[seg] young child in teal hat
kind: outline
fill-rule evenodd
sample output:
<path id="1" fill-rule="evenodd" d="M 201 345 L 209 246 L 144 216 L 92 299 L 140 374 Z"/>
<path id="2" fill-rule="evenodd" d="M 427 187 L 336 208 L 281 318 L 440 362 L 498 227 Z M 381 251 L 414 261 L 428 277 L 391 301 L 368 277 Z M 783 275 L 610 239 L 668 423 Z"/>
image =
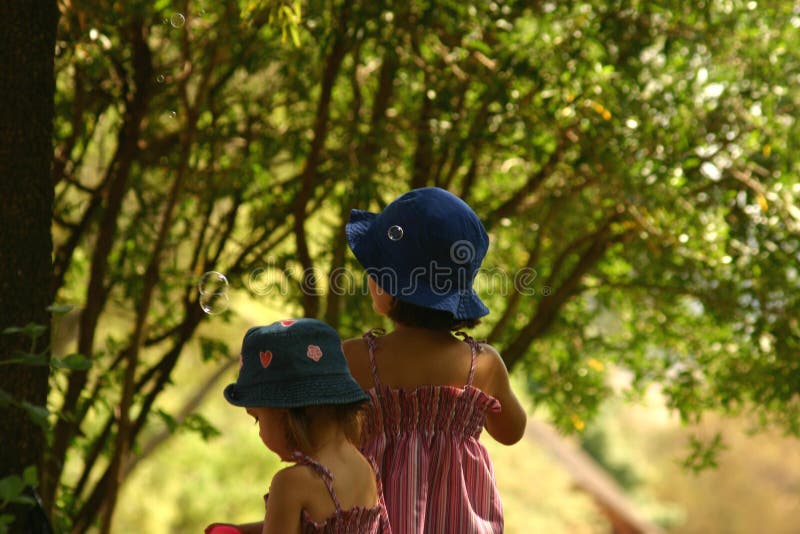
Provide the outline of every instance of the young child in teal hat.
<path id="1" fill-rule="evenodd" d="M 321 321 L 304 318 L 276 322 L 271 325 L 251 328 L 244 336 L 238 380 L 224 389 L 225 400 L 244 409 L 259 424 L 259 435 L 266 446 L 283 460 L 295 464 L 275 474 L 265 501 L 265 519 L 260 522 L 238 525 L 215 523 L 206 528 L 206 534 L 262 533 L 266 534 L 307 533 L 346 534 L 356 533 L 391 534 L 376 467 L 357 448 L 360 435 L 360 416 L 368 397 L 350 375 L 342 350 L 341 340 L 333 328 Z"/>
<path id="2" fill-rule="evenodd" d="M 444 189 L 428 187 L 404 193 L 378 214 L 353 209 L 346 230 L 349 246 L 366 271 L 374 311 L 392 319 L 395 329 L 385 336 L 372 329 L 361 338 L 346 341 L 343 347 L 354 377 L 370 396 L 361 449 L 376 462 L 382 475 L 386 505 L 393 530 L 404 534 L 441 533 L 499 533 L 503 531 L 503 512 L 490 458 L 479 437 L 484 427 L 499 442 L 510 445 L 520 440 L 526 426 L 526 413 L 511 388 L 506 368 L 497 350 L 459 331 L 463 341 L 453 336 L 454 331 L 474 326 L 489 311 L 473 289 L 473 281 L 489 246 L 488 235 L 474 211 L 462 200 Z"/>

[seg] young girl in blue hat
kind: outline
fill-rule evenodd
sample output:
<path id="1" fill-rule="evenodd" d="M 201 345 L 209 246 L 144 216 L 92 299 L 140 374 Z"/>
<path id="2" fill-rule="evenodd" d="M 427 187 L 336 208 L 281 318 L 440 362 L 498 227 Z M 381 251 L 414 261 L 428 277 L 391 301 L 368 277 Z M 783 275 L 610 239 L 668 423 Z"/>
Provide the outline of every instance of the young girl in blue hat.
<path id="1" fill-rule="evenodd" d="M 343 353 L 340 337 L 329 325 L 314 319 L 297 319 L 249 329 L 243 340 L 239 375 L 236 383 L 228 385 L 224 391 L 225 398 L 233 405 L 243 407 L 258 423 L 260 436 L 265 445 L 283 460 L 295 463 L 275 474 L 265 501 L 266 513 L 262 522 L 238 525 L 215 523 L 206 528 L 206 534 L 261 533 L 317 533 L 336 534 L 369 533 L 391 534 L 382 494 L 381 483 L 374 465 L 358 451 L 360 414 L 368 397 L 350 375 Z"/>
<path id="2" fill-rule="evenodd" d="M 388 335 L 373 329 L 360 338 L 346 341 L 343 346 L 352 374 L 370 396 L 361 449 L 376 461 L 382 475 L 385 500 L 392 529 L 400 533 L 498 533 L 503 531 L 502 508 L 490 458 L 478 439 L 484 427 L 499 442 L 510 445 L 522 439 L 527 415 L 510 386 L 507 370 L 497 350 L 457 330 L 474 326 L 489 311 L 471 285 L 488 248 L 488 236 L 478 217 L 464 201 L 443 189 L 430 187 L 412 190 L 396 199 L 379 214 L 353 209 L 346 230 L 349 246 L 366 271 L 374 311 L 392 319 L 394 328 Z"/>

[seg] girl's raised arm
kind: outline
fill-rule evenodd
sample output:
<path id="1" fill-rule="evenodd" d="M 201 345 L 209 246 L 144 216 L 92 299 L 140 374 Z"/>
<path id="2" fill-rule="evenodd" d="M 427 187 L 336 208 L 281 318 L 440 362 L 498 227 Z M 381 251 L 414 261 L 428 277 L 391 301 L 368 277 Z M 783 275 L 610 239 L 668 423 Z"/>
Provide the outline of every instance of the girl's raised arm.
<path id="1" fill-rule="evenodd" d="M 522 405 L 512 390 L 507 369 L 501 357 L 493 346 L 486 344 L 481 344 L 482 350 L 477 362 L 476 376 L 483 391 L 497 399 L 501 406 L 501 412 L 487 412 L 486 429 L 493 438 L 502 444 L 510 445 L 519 441 L 524 434 L 527 422 L 527 415 Z"/>

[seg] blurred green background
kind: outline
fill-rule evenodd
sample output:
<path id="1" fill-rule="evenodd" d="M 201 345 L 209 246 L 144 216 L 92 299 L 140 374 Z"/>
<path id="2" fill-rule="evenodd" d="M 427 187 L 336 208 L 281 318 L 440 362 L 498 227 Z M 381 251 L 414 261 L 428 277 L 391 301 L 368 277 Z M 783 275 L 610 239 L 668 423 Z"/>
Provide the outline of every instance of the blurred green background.
<path id="1" fill-rule="evenodd" d="M 62 305 L 54 323 L 53 355 L 78 364 L 54 370 L 50 380 L 48 454 L 39 489 L 60 531 L 192 532 L 210 521 L 257 517 L 274 464 L 243 415 L 222 404 L 221 387 L 234 376 L 239 340 L 246 327 L 286 316 L 319 316 L 349 338 L 380 324 L 371 311 L 360 269 L 347 248 L 343 229 L 351 208 L 377 210 L 410 188 L 436 184 L 463 197 L 484 221 L 493 243 L 475 286 L 493 311 L 473 333 L 498 347 L 533 415 L 612 473 L 641 517 L 674 532 L 790 532 L 797 508 L 800 419 L 799 297 L 800 221 L 797 143 L 800 96 L 800 3 L 787 1 L 381 2 L 255 0 L 63 2 L 56 46 L 54 267 L 56 304 Z M 491 444 L 511 532 L 605 532 L 610 528 L 598 508 L 540 442 L 528 440 L 510 449 Z"/>

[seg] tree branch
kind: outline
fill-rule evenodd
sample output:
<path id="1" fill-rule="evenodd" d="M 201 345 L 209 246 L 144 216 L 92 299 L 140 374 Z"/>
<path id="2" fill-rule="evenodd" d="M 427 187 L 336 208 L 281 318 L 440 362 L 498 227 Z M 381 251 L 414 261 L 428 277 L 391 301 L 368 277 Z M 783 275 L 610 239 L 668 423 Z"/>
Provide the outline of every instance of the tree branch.
<path id="1" fill-rule="evenodd" d="M 363 186 L 369 183 L 377 168 L 378 156 L 382 140 L 385 136 L 386 113 L 392 101 L 394 86 L 394 82 L 399 63 L 396 51 L 388 46 L 380 69 L 378 87 L 373 103 L 371 114 L 370 132 L 359 146 L 357 154 L 357 178 L 352 190 L 360 191 Z M 344 236 L 351 209 L 356 206 L 354 195 L 346 194 L 343 200 L 339 227 L 336 235 L 340 237 L 334 241 L 331 273 L 335 273 L 339 269 L 343 268 L 347 246 Z M 329 285 L 324 319 L 335 328 L 339 325 L 341 302 L 341 295 L 332 284 Z"/>
<path id="2" fill-rule="evenodd" d="M 612 236 L 610 230 L 612 223 L 619 218 L 619 214 L 614 214 L 589 238 L 579 238 L 560 255 L 566 257 L 574 252 L 572 248 L 579 242 L 584 243 L 588 241 L 589 243 L 572 269 L 550 296 L 543 296 L 540 300 L 534 316 L 502 352 L 508 368 L 512 368 L 523 356 L 534 340 L 543 335 L 556 319 L 558 312 L 568 300 L 576 294 L 580 281 L 584 275 L 598 263 L 612 242 L 621 238 L 621 236 Z M 547 283 L 552 283 L 555 279 L 556 273 L 552 271 Z"/>
<path id="3" fill-rule="evenodd" d="M 87 290 L 84 309 L 81 315 L 78 344 L 78 352 L 88 357 L 93 355 L 95 333 L 99 317 L 107 298 L 106 276 L 108 269 L 108 260 L 116 232 L 118 220 L 132 165 L 138 150 L 137 145 L 143 120 L 150 100 L 149 82 L 152 78 L 152 56 L 146 41 L 143 21 L 136 21 L 130 24 L 136 80 L 136 89 L 132 99 L 127 102 L 123 124 L 118 135 L 117 150 L 108 169 L 106 205 L 92 257 L 89 283 Z M 53 503 L 58 480 L 60 480 L 68 445 L 80 426 L 82 417 L 75 417 L 74 409 L 87 380 L 88 371 L 77 370 L 70 373 L 66 392 L 61 408 L 62 412 L 73 416 L 59 419 L 54 430 L 51 462 L 43 475 L 43 501 Z M 80 237 L 70 239 L 71 248 L 64 251 L 69 253 L 61 258 L 61 269 L 58 280 L 62 282 L 69 258 Z M 91 213 L 88 209 L 84 217 L 87 222 Z"/>
<path id="4" fill-rule="evenodd" d="M 314 182 L 318 174 L 319 163 L 328 131 L 328 121 L 333 87 L 341 65 L 347 50 L 347 37 L 350 9 L 349 3 L 345 3 L 341 13 L 331 49 L 326 59 L 321 82 L 321 86 L 314 125 L 312 143 L 303 169 L 299 176 L 301 184 L 299 193 L 293 204 L 295 239 L 298 259 L 304 271 L 302 283 L 302 301 L 305 315 L 311 317 L 317 316 L 319 307 L 319 298 L 317 284 L 314 275 L 314 265 L 309 251 L 306 232 L 304 228 L 306 207 L 313 193 Z"/>
<path id="5" fill-rule="evenodd" d="M 118 493 L 122 480 L 122 469 L 127 460 L 130 446 L 132 442 L 130 412 L 135 392 L 135 379 L 140 352 L 146 338 L 147 320 L 154 292 L 159 280 L 162 255 L 173 219 L 173 214 L 188 171 L 188 165 L 194 133 L 196 129 L 195 114 L 187 113 L 187 126 L 181 139 L 182 155 L 175 179 L 169 192 L 151 257 L 143 278 L 143 285 L 133 332 L 131 349 L 127 354 L 127 361 L 123 381 L 123 389 L 119 406 L 119 416 L 117 434 L 109 468 L 110 472 L 106 489 L 106 500 L 103 510 L 101 529 L 101 534 L 109 534 Z M 144 39 L 146 33 L 143 26 L 140 30 Z"/>
<path id="6" fill-rule="evenodd" d="M 549 155 L 546 162 L 535 172 L 530 175 L 525 184 L 512 194 L 510 198 L 505 201 L 485 218 L 484 223 L 487 228 L 491 228 L 501 219 L 505 217 L 510 217 L 516 214 L 522 203 L 536 193 L 546 178 L 552 174 L 557 164 L 562 160 L 564 153 L 571 131 L 562 132 L 562 134 L 555 149 Z"/>
<path id="7" fill-rule="evenodd" d="M 221 379 L 234 365 L 238 363 L 238 357 L 232 356 L 198 387 L 179 411 L 175 419 L 178 424 L 183 423 L 189 415 L 195 412 L 205 398 L 212 389 L 213 385 Z M 149 456 L 175 434 L 169 429 L 165 429 L 154 436 L 141 446 L 141 451 L 126 464 L 123 475 L 126 479 L 140 462 Z"/>
<path id="8" fill-rule="evenodd" d="M 417 139 L 410 188 L 414 189 L 426 186 L 430 176 L 432 162 L 432 139 L 430 123 L 432 115 L 432 99 L 427 94 L 431 80 L 427 69 L 425 69 L 423 87 L 421 94 L 421 101 L 417 118 L 415 122 L 414 130 Z"/>

